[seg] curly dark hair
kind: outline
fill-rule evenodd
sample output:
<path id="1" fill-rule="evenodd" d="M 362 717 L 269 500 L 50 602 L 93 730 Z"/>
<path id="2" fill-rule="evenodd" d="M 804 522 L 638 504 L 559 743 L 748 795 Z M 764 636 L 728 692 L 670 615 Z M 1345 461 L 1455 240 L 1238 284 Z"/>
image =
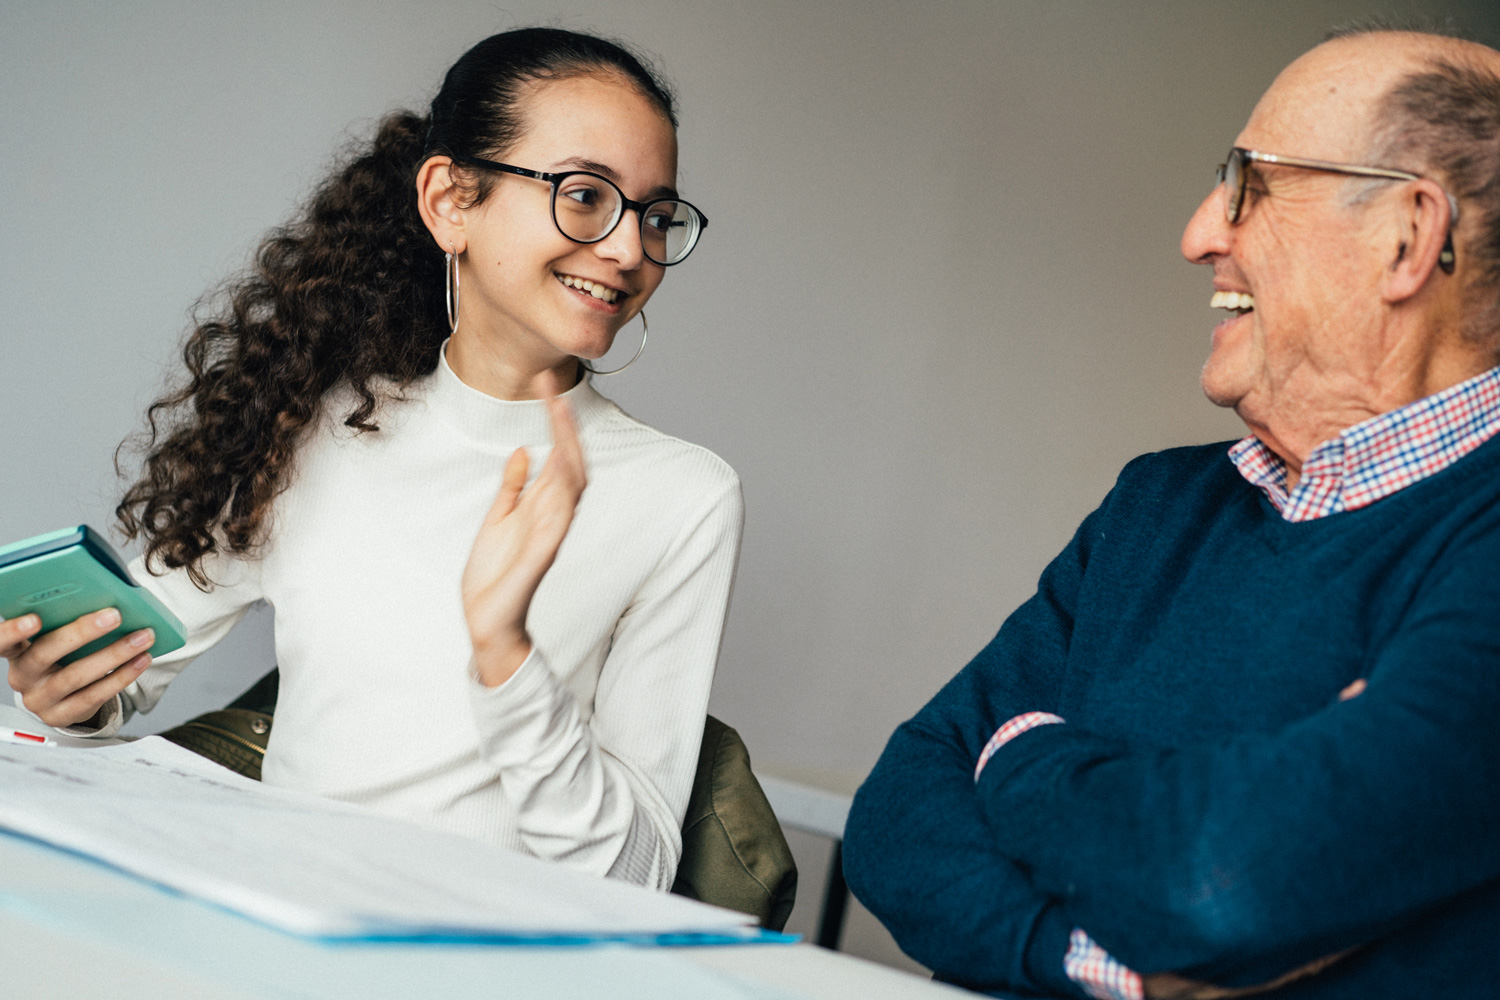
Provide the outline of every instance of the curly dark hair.
<path id="1" fill-rule="evenodd" d="M 607 72 L 634 84 L 676 126 L 673 97 L 656 74 L 620 44 L 589 35 L 549 28 L 526 28 L 491 36 L 472 48 L 448 71 L 427 117 L 404 111 L 386 115 L 370 141 L 320 185 L 297 218 L 265 237 L 248 272 L 198 308 L 182 351 L 188 378 L 149 406 L 146 431 L 132 440 L 145 455 L 140 476 L 126 491 L 115 513 L 126 538 L 144 537 L 147 567 L 186 568 L 195 585 L 210 586 L 203 561 L 218 550 L 245 556 L 263 540 L 272 503 L 287 486 L 299 437 L 316 420 L 331 389 L 347 385 L 356 401 L 342 422 L 363 433 L 380 430 L 373 420 L 381 403 L 436 368 L 440 346 L 447 335 L 444 260 L 418 213 L 415 176 L 422 163 L 433 155 L 497 157 L 519 140 L 525 129 L 523 98 L 536 81 Z M 484 200 L 494 179 L 457 172 L 469 207 Z"/>

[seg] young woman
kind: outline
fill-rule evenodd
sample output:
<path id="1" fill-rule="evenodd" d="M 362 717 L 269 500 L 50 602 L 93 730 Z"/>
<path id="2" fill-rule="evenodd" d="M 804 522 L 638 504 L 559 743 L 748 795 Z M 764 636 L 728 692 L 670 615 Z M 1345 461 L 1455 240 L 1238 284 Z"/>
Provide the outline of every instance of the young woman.
<path id="1" fill-rule="evenodd" d="M 481 41 L 450 69 L 427 118 L 400 112 L 384 119 L 371 146 L 321 186 L 303 216 L 264 241 L 253 274 L 230 290 L 227 306 L 188 337 L 186 386 L 156 403 L 143 474 L 117 509 L 125 534 L 146 541 L 135 572 L 188 626 L 188 646 L 152 662 L 150 633 L 133 635 L 65 667 L 57 660 L 116 626 L 111 609 L 38 637 L 34 615 L 0 623 L 0 644 L 18 700 L 46 723 L 77 733 L 111 735 L 133 711 L 149 710 L 181 668 L 224 636 L 256 600 L 273 605 L 281 690 L 263 778 L 661 889 L 670 888 L 738 546 L 743 510 L 736 476 L 718 457 L 634 421 L 593 389 L 585 360 L 603 356 L 675 265 L 692 249 L 707 219 L 677 195 L 673 98 L 640 61 L 614 43 L 566 31 L 525 28 Z"/>

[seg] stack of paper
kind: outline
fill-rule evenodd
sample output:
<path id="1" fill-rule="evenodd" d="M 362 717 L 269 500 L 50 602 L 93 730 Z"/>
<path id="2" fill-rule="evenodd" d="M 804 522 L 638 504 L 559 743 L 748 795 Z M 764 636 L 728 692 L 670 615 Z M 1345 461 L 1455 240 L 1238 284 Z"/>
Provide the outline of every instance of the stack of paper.
<path id="1" fill-rule="evenodd" d="M 0 827 L 101 860 L 126 871 L 298 935 L 329 939 L 436 939 L 534 943 L 600 941 L 761 940 L 750 916 L 592 876 L 477 841 L 382 817 L 360 807 L 262 785 L 234 774 L 157 737 L 133 743 L 93 749 L 0 745 Z"/>

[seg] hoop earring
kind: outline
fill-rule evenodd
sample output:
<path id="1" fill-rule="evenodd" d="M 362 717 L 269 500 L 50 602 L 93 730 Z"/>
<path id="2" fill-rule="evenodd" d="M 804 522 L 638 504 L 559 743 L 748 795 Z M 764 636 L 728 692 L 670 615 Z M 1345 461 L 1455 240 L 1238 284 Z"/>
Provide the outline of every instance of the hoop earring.
<path id="1" fill-rule="evenodd" d="M 453 244 L 450 244 L 450 251 L 445 254 L 445 296 L 450 329 L 450 337 L 456 334 L 459 323 L 460 285 L 458 256 L 453 250 Z"/>
<path id="2" fill-rule="evenodd" d="M 643 329 L 643 336 L 639 347 L 634 356 L 628 362 L 618 368 L 606 371 L 601 371 L 593 368 L 587 360 L 580 361 L 580 365 L 590 374 L 599 375 L 612 375 L 620 373 L 633 364 L 643 353 L 649 333 L 649 329 L 644 311 L 639 314 L 642 321 Z"/>

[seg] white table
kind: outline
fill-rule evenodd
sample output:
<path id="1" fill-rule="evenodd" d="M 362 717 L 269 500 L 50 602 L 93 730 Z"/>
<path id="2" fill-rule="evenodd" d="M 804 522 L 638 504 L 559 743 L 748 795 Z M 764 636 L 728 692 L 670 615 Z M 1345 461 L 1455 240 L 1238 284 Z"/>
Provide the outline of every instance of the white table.
<path id="1" fill-rule="evenodd" d="M 424 997 L 520 996 L 566 1000 L 604 996 L 656 1000 L 675 998 L 743 1000 L 864 1000 L 874 997 L 896 1000 L 972 996 L 898 971 L 804 944 L 671 948 L 362 944 L 329 945 L 293 937 L 199 902 L 173 894 L 95 862 L 8 834 L 0 834 L 0 996 L 29 998 L 107 996 L 115 1000 L 165 997 L 348 1000 L 407 1000 Z M 18 720 L 9 707 L 0 713 L 0 725 Z"/>
<path id="2" fill-rule="evenodd" d="M 31 998 L 100 996 L 123 1000 L 188 996 L 205 1000 L 312 998 L 324 1000 L 410 1000 L 423 997 L 519 996 L 563 1000 L 602 997 L 648 1000 L 786 1000 L 793 997 L 814 1000 L 920 1000 L 973 995 L 807 944 L 674 948 L 541 948 L 444 945 L 327 945 L 296 938 L 162 890 L 91 862 L 27 840 L 0 834 L 0 995 Z"/>

